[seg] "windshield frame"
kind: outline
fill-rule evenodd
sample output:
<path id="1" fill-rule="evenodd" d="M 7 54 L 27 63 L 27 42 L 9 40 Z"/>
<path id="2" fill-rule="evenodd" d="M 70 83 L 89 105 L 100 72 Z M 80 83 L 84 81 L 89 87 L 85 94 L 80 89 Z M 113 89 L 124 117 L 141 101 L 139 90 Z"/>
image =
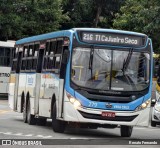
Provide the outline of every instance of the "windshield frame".
<path id="1" fill-rule="evenodd" d="M 84 90 L 93 92 L 94 91 L 98 93 L 106 94 L 110 93 L 108 94 L 123 94 L 134 93 L 132 92 L 136 93 L 149 91 L 148 90 L 150 86 L 151 80 L 150 76 L 151 77 L 151 48 L 148 49 L 148 45 L 149 47 L 148 43 L 147 46 L 141 49 L 139 49 L 133 48 L 133 52 L 142 53 L 148 53 L 150 58 L 149 63 L 149 81 L 147 85 L 148 85 L 147 87 L 141 90 L 124 91 L 118 90 L 112 90 L 110 86 L 108 90 L 101 89 L 97 89 L 83 86 L 79 85 L 78 85 L 72 81 L 72 75 L 71 77 L 72 69 L 72 65 L 73 53 L 73 49 L 78 48 L 90 48 L 90 49 L 94 46 L 94 50 L 98 48 L 98 49 L 102 49 L 111 50 L 112 52 L 111 51 L 112 55 L 114 50 L 115 51 L 128 51 L 132 48 L 130 47 L 115 47 L 117 46 L 113 47 L 109 46 L 110 47 L 106 46 L 94 45 L 81 44 L 80 43 L 78 44 L 73 46 L 71 52 L 72 50 L 71 54 L 70 69 L 70 83 L 72 87 L 76 90 Z M 111 78 L 110 83 L 112 83 L 112 79 Z M 111 66 L 113 63 L 113 61 L 110 62 L 112 63 Z"/>

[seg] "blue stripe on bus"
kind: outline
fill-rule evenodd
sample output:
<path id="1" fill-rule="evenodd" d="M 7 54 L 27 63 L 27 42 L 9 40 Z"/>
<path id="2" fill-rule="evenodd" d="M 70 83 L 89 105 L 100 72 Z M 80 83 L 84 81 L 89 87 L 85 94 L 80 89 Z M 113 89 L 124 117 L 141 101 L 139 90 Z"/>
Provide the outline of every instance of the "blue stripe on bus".
<path id="1" fill-rule="evenodd" d="M 31 42 L 34 42 L 44 40 L 55 38 L 60 37 L 65 37 L 67 35 L 69 37 L 71 33 L 71 31 L 67 30 L 63 31 L 53 32 L 50 33 L 39 35 L 26 38 L 18 40 L 17 42 L 16 40 L 16 45 L 23 44 Z"/>

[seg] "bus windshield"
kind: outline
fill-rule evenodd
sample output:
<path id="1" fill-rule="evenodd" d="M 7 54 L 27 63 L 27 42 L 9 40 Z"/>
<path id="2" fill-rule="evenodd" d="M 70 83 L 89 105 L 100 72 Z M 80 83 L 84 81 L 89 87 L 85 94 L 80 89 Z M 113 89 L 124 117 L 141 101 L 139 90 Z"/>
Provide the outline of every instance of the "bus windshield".
<path id="1" fill-rule="evenodd" d="M 132 50 L 134 49 L 122 50 L 116 49 L 112 50 L 108 48 L 104 49 L 97 47 L 85 48 L 77 47 L 73 49 L 72 60 L 72 71 L 71 78 L 72 82 L 81 87 L 83 87 L 91 89 L 106 90 L 125 91 L 139 91 L 143 90 L 149 86 L 149 73 L 150 55 L 146 52 L 136 52 Z"/>

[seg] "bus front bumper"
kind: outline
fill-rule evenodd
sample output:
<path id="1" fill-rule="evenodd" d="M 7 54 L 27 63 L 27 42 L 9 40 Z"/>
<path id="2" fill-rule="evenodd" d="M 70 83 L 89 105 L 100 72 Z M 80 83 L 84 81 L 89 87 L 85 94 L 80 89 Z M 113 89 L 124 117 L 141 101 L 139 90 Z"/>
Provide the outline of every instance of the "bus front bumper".
<path id="1" fill-rule="evenodd" d="M 64 102 L 64 112 L 63 117 L 64 121 L 72 122 L 87 123 L 107 124 L 118 125 L 138 126 L 147 126 L 149 125 L 149 121 L 150 107 L 147 108 L 139 111 L 118 111 L 102 110 L 98 109 L 84 108 L 82 107 L 76 108 L 69 102 Z M 113 112 L 115 113 L 115 117 L 104 117 L 102 116 L 102 112 Z"/>

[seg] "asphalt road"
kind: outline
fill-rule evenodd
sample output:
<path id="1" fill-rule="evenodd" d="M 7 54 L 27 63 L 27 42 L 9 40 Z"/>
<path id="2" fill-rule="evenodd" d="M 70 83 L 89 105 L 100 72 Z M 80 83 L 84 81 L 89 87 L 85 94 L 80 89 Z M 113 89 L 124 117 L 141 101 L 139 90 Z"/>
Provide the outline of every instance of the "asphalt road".
<path id="1" fill-rule="evenodd" d="M 67 128 L 64 134 L 58 133 L 54 133 L 52 129 L 51 122 L 51 120 L 48 120 L 46 126 L 30 125 L 26 124 L 28 123 L 23 123 L 22 114 L 20 113 L 13 112 L 8 106 L 8 101 L 6 100 L 0 100 L 0 139 L 42 139 L 46 141 L 47 142 L 48 139 L 60 139 L 60 141 L 56 140 L 48 141 L 49 143 L 53 143 L 53 141 L 60 144 L 65 145 L 69 144 L 76 141 L 76 146 L 86 143 L 86 144 L 93 145 L 99 144 L 103 146 L 107 143 L 110 145 L 114 145 L 118 144 L 119 148 L 120 147 L 124 144 L 129 143 L 129 141 L 138 141 L 142 142 L 143 138 L 149 141 L 153 141 L 156 139 L 160 139 L 160 126 L 154 127 L 150 127 L 146 128 L 142 127 L 134 127 L 134 129 L 131 138 L 122 138 L 120 135 L 120 130 L 119 128 L 111 129 L 97 128 L 99 129 L 85 129 L 74 127 L 67 127 Z M 140 147 L 143 145 L 130 145 L 126 147 Z M 149 147 L 148 145 L 145 145 L 145 148 Z M 160 148 L 160 145 L 156 146 Z M 70 146 L 73 147 L 73 145 Z"/>

